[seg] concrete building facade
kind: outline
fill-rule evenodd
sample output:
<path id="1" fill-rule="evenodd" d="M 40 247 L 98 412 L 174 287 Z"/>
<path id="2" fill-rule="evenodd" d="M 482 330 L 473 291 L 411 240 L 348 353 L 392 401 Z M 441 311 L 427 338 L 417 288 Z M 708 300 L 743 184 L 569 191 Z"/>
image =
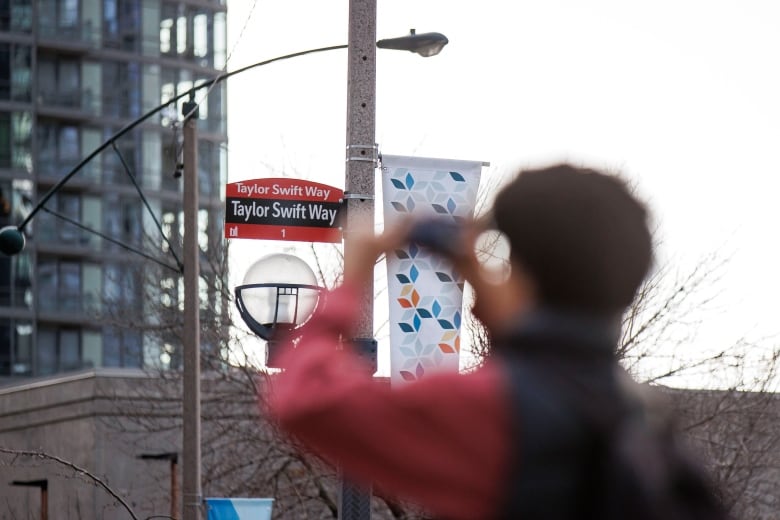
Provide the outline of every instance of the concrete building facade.
<path id="1" fill-rule="evenodd" d="M 179 401 L 153 387 L 148 374 L 128 369 L 99 369 L 55 376 L 0 389 L 0 519 L 41 518 L 41 490 L 37 483 L 45 482 L 47 487 L 48 517 L 55 519 L 132 519 L 122 500 L 140 519 L 155 515 L 169 515 L 172 496 L 177 492 L 171 488 L 171 465 L 162 455 L 178 452 L 181 431 L 139 427 L 130 414 L 119 410 L 142 409 L 141 399 L 148 401 L 157 398 L 175 408 L 180 408 Z"/>

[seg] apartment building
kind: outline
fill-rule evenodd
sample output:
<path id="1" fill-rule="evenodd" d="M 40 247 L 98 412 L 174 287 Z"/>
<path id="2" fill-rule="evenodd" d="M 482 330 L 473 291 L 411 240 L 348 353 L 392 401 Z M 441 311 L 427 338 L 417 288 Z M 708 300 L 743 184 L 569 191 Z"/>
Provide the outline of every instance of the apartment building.
<path id="1" fill-rule="evenodd" d="M 0 383 L 87 368 L 164 366 L 177 363 L 177 338 L 145 333 L 159 320 L 159 306 L 177 310 L 184 293 L 175 255 L 180 249 L 182 229 L 182 179 L 175 174 L 181 159 L 181 102 L 159 112 L 119 139 L 83 166 L 44 206 L 25 229 L 28 244 L 20 255 L 0 258 Z M 217 76 L 226 62 L 226 0 L 8 0 L 0 3 L 0 227 L 20 223 L 42 197 L 80 162 L 129 123 L 200 82 Z M 222 246 L 222 188 L 226 181 L 226 83 L 199 91 L 198 173 L 200 185 L 199 243 L 205 254 Z"/>

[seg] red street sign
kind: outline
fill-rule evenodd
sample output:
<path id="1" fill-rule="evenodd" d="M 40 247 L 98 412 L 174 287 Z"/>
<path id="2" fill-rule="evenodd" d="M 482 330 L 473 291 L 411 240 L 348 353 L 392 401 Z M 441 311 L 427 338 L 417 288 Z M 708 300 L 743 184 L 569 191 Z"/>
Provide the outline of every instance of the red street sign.
<path id="1" fill-rule="evenodd" d="M 226 187 L 225 238 L 240 238 L 316 242 L 339 242 L 343 239 L 338 215 L 342 207 L 343 191 L 338 188 L 305 180 L 284 178 L 265 178 L 229 183 Z"/>

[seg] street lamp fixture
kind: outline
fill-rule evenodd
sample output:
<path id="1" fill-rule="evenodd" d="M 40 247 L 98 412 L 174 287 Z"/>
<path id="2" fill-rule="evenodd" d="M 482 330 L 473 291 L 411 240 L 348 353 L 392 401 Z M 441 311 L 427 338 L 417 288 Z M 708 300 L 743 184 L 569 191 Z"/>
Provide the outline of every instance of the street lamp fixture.
<path id="1" fill-rule="evenodd" d="M 277 362 L 279 353 L 278 340 L 288 338 L 292 333 L 307 321 L 316 308 L 322 288 L 318 286 L 314 271 L 301 259 L 290 254 L 278 253 L 266 256 L 258 260 L 247 270 L 242 285 L 235 287 L 235 300 L 240 315 L 250 330 L 267 342 L 266 366 L 278 368 Z"/>
<path id="2" fill-rule="evenodd" d="M 24 249 L 26 241 L 23 232 L 16 226 L 11 225 L 0 229 L 0 252 L 10 256 L 16 255 Z"/>
<path id="3" fill-rule="evenodd" d="M 418 54 L 424 57 L 428 57 L 436 55 L 440 53 L 444 46 L 448 44 L 448 39 L 443 34 L 436 32 L 432 32 L 417 34 L 415 29 L 410 29 L 410 34 L 406 36 L 388 39 L 384 39 L 377 41 L 376 46 L 381 49 L 404 50 Z"/>

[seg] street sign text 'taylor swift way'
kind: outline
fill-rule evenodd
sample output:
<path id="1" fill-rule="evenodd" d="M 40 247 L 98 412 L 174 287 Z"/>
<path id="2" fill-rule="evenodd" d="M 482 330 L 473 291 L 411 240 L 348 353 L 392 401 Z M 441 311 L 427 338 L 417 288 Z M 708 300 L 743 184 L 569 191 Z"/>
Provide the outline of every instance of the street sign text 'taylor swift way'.
<path id="1" fill-rule="evenodd" d="M 317 242 L 340 242 L 342 238 L 339 217 L 343 196 L 343 190 L 327 185 L 298 179 L 280 178 L 266 178 L 228 183 L 226 189 L 225 238 L 239 238 Z"/>

